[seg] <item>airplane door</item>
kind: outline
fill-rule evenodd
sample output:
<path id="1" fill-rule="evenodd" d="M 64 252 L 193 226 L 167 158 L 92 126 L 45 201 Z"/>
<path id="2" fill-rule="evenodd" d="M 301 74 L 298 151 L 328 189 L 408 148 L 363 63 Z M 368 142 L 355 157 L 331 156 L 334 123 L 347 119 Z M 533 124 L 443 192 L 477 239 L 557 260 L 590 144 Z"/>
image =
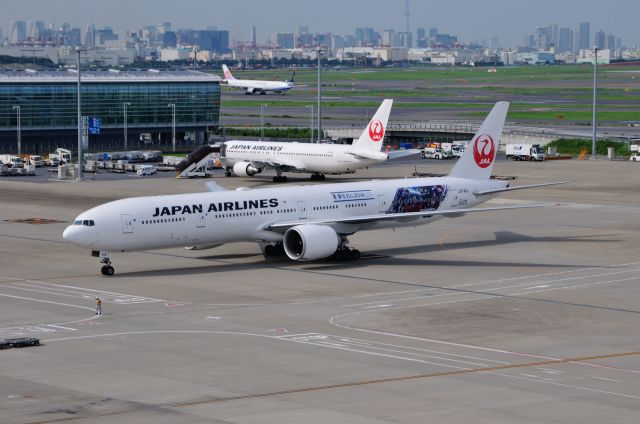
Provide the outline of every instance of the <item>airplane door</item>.
<path id="1" fill-rule="evenodd" d="M 307 218 L 307 214 L 305 202 L 303 201 L 299 201 L 297 202 L 297 206 L 299 217 L 299 219 L 305 219 Z"/>
<path id="2" fill-rule="evenodd" d="M 378 195 L 379 211 L 381 212 L 385 212 L 387 209 L 387 203 L 385 195 Z"/>
<path id="3" fill-rule="evenodd" d="M 133 219 L 131 215 L 127 214 L 121 214 L 121 218 L 122 230 L 123 233 L 133 233 Z"/>
<path id="4" fill-rule="evenodd" d="M 199 214 L 197 218 L 197 222 L 196 224 L 197 228 L 202 228 L 206 226 L 206 218 L 204 214 Z"/>

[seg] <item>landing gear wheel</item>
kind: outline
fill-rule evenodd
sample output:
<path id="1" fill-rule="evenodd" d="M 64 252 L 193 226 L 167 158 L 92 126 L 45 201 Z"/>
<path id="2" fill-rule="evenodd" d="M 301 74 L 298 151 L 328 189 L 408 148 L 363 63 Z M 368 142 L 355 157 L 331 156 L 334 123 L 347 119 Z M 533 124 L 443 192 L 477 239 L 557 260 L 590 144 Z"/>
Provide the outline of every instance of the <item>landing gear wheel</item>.
<path id="1" fill-rule="evenodd" d="M 311 180 L 325 180 L 325 174 L 315 173 L 311 175 Z"/>
<path id="2" fill-rule="evenodd" d="M 284 247 L 282 243 L 277 243 L 273 244 L 270 244 L 264 247 L 264 256 L 267 257 L 280 257 L 285 256 L 285 252 Z"/>
<path id="3" fill-rule="evenodd" d="M 225 171 L 225 177 L 231 177 L 232 174 L 231 171 L 227 171 L 229 170 Z"/>
<path id="4" fill-rule="evenodd" d="M 288 178 L 286 176 L 282 176 L 278 175 L 273 177 L 273 182 L 279 183 L 280 182 L 284 183 L 288 181 Z"/>
<path id="5" fill-rule="evenodd" d="M 101 270 L 102 275 L 108 276 L 112 276 L 113 275 L 115 271 L 113 267 L 110 265 L 106 265 L 102 267 Z"/>
<path id="6" fill-rule="evenodd" d="M 349 253 L 350 255 L 350 259 L 353 260 L 359 260 L 361 256 L 361 255 L 360 251 L 356 249 L 352 249 Z"/>

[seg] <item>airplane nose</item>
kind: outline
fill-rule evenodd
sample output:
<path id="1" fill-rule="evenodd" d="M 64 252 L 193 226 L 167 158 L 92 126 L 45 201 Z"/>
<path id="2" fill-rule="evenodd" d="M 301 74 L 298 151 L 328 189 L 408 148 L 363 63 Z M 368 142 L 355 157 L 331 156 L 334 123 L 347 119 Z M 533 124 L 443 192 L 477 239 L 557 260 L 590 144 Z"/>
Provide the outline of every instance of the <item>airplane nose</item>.
<path id="1" fill-rule="evenodd" d="M 63 235 L 62 234 L 64 240 L 71 240 L 71 235 L 73 231 L 72 227 L 70 226 L 69 226 L 64 230 Z"/>

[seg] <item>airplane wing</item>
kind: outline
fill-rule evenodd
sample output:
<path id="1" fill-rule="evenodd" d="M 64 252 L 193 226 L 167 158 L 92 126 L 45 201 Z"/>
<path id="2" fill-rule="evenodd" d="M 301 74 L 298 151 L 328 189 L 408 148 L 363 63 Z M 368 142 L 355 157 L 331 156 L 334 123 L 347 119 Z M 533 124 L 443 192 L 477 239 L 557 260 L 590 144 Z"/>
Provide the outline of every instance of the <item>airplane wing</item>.
<path id="1" fill-rule="evenodd" d="M 396 150 L 387 152 L 388 158 L 391 159 L 395 159 L 420 153 L 422 151 L 419 149 L 407 149 L 405 150 Z"/>
<path id="2" fill-rule="evenodd" d="M 538 184 L 510 187 L 495 189 L 480 191 L 473 193 L 477 196 L 492 194 L 497 193 L 517 190 L 533 188 L 549 186 L 569 183 L 570 181 L 563 181 L 561 182 L 555 182 Z"/>
<path id="3" fill-rule="evenodd" d="M 402 213 L 384 214 L 384 213 L 334 219 L 286 221 L 271 224 L 266 226 L 265 230 L 273 231 L 283 233 L 290 228 L 298 225 L 309 224 L 327 225 L 336 224 L 351 224 L 355 225 L 373 223 L 381 221 L 392 221 L 390 220 L 405 221 L 414 220 L 422 218 L 429 218 L 438 215 L 446 217 L 458 217 L 468 213 L 518 209 L 522 209 L 559 206 L 558 202 L 548 204 L 539 204 L 510 206 L 487 208 L 473 208 L 449 210 L 441 210 Z"/>

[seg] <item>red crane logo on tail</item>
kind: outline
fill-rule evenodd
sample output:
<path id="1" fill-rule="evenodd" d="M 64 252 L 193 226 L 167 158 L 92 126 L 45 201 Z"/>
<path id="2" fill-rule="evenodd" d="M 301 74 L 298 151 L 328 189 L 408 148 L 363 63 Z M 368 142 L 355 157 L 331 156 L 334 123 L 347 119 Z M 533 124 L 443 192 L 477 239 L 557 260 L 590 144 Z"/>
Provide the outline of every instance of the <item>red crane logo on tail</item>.
<path id="1" fill-rule="evenodd" d="M 495 145 L 494 141 L 491 136 L 485 134 L 477 137 L 475 141 L 474 140 L 473 151 L 474 159 L 477 165 L 481 168 L 486 168 L 491 165 L 494 159 L 495 155 Z"/>
<path id="2" fill-rule="evenodd" d="M 384 127 L 381 121 L 376 119 L 371 122 L 369 126 L 369 135 L 371 139 L 375 142 L 377 142 L 383 139 L 384 135 Z"/>

